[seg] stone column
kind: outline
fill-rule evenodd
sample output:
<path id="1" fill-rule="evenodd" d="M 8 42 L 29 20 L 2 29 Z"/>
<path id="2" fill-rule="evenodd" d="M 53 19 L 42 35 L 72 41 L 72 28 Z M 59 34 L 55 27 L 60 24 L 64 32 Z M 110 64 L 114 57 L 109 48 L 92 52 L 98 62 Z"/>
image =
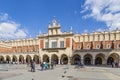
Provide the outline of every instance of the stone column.
<path id="1" fill-rule="evenodd" d="M 119 57 L 119 62 L 118 60 L 119 64 L 118 62 L 118 67 L 120 67 L 120 55 Z"/>
<path id="2" fill-rule="evenodd" d="M 41 56 L 40 60 L 42 64 L 43 61 L 43 58 Z"/>
<path id="3" fill-rule="evenodd" d="M 84 60 L 85 59 L 81 58 L 81 64 L 84 64 Z"/>
<path id="4" fill-rule="evenodd" d="M 26 64 L 26 57 L 23 61 L 23 64 Z"/>
<path id="5" fill-rule="evenodd" d="M 92 65 L 95 65 L 95 58 L 93 58 L 92 61 Z"/>
<path id="6" fill-rule="evenodd" d="M 105 57 L 105 65 L 107 65 L 107 61 L 108 57 L 106 55 Z"/>
<path id="7" fill-rule="evenodd" d="M 68 64 L 71 64 L 71 57 L 68 57 Z"/>
<path id="8" fill-rule="evenodd" d="M 58 59 L 58 64 L 60 64 L 60 56 Z"/>
<path id="9" fill-rule="evenodd" d="M 41 57 L 39 55 L 39 64 L 41 64 Z"/>

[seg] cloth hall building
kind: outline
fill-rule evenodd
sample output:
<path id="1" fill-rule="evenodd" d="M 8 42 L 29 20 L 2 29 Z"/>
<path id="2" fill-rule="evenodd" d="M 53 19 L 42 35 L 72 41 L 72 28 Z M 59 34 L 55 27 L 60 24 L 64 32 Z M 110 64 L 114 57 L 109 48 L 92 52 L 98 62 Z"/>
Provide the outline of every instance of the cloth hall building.
<path id="1" fill-rule="evenodd" d="M 109 31 L 99 32 L 94 32 L 89 34 L 87 33 L 80 34 L 76 33 L 74 34 L 71 29 L 67 31 L 61 32 L 61 26 L 59 22 L 58 24 L 54 18 L 52 22 L 52 23 L 48 25 L 48 33 L 44 34 L 40 34 L 35 38 L 22 39 L 12 40 L 6 40 L 4 41 L 0 40 L 0 63 L 5 63 L 16 62 L 20 64 L 27 63 L 29 63 L 32 58 L 36 63 L 45 62 L 43 61 L 47 62 L 56 61 L 57 64 L 77 64 L 78 61 L 86 65 L 109 65 L 113 62 L 118 63 L 120 66 L 120 30 L 118 29 L 115 30 L 110 32 Z"/>

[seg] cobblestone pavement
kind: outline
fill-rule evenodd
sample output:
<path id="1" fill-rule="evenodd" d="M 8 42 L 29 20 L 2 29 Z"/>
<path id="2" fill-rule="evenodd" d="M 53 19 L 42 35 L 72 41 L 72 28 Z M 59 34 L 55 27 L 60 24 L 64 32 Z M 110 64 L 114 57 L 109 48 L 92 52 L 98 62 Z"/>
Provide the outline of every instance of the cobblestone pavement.
<path id="1" fill-rule="evenodd" d="M 75 69 L 74 70 L 74 66 L 61 65 L 57 65 L 53 70 L 48 70 L 40 71 L 39 69 L 39 65 L 36 65 L 36 71 L 34 72 L 30 72 L 30 67 L 29 67 L 26 65 L 12 65 L 8 67 L 8 71 L 0 71 L 0 80 L 33 80 L 31 79 L 38 80 L 120 80 L 120 68 L 115 68 L 99 67 L 93 67 L 95 66 L 90 67 L 86 66 L 85 68 Z"/>

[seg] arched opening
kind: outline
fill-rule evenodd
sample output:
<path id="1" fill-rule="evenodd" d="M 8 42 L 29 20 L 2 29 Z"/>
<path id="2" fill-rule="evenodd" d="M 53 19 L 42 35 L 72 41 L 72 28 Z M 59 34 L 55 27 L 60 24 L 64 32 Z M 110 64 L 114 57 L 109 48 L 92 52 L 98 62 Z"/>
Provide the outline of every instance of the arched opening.
<path id="1" fill-rule="evenodd" d="M 79 63 L 77 62 L 81 62 L 81 58 L 80 55 L 76 54 L 75 54 L 72 59 L 72 64 L 76 65 L 77 64 Z"/>
<path id="2" fill-rule="evenodd" d="M 113 64 L 111 63 L 114 62 L 114 59 L 111 57 L 110 56 L 107 60 L 107 64 L 109 65 Z"/>
<path id="3" fill-rule="evenodd" d="M 95 60 L 95 65 L 100 65 L 105 64 L 105 55 L 100 53 L 101 54 L 97 54 Z"/>
<path id="4" fill-rule="evenodd" d="M 40 63 L 39 62 L 39 56 L 35 55 L 34 54 L 33 61 L 35 61 L 36 64 Z"/>
<path id="5" fill-rule="evenodd" d="M 49 59 L 48 55 L 44 54 L 46 55 L 43 55 L 43 62 L 45 62 L 49 63 Z"/>
<path id="6" fill-rule="evenodd" d="M 92 55 L 88 54 L 87 53 L 84 57 L 84 64 L 87 65 L 91 65 L 92 63 Z"/>
<path id="7" fill-rule="evenodd" d="M 30 60 L 32 59 L 30 55 L 27 55 L 26 58 L 26 63 L 29 64 L 30 64 Z"/>
<path id="8" fill-rule="evenodd" d="M 14 55 L 13 54 L 12 62 L 16 62 L 15 63 L 17 62 L 17 57 Z"/>
<path id="9" fill-rule="evenodd" d="M 110 55 L 109 56 L 107 60 L 107 64 L 110 65 L 113 63 L 111 62 L 118 63 L 119 61 L 119 55 L 115 53 L 113 53 Z"/>
<path id="10" fill-rule="evenodd" d="M 6 58 L 6 62 L 9 63 L 11 62 L 11 60 L 10 56 L 7 55 Z"/>
<path id="11" fill-rule="evenodd" d="M 63 54 L 61 57 L 61 64 L 68 64 L 68 59 L 67 55 Z"/>
<path id="12" fill-rule="evenodd" d="M 0 56 L 0 63 L 3 63 L 4 61 L 4 57 L 2 56 Z"/>
<path id="13" fill-rule="evenodd" d="M 53 64 L 59 64 L 58 56 L 54 54 L 53 54 L 51 58 L 51 61 L 55 63 Z"/>
<path id="14" fill-rule="evenodd" d="M 95 65 L 101 65 L 102 63 L 102 58 L 101 57 L 97 57 L 95 60 Z"/>
<path id="15" fill-rule="evenodd" d="M 20 64 L 24 64 L 24 58 L 21 54 L 19 57 L 19 62 Z"/>

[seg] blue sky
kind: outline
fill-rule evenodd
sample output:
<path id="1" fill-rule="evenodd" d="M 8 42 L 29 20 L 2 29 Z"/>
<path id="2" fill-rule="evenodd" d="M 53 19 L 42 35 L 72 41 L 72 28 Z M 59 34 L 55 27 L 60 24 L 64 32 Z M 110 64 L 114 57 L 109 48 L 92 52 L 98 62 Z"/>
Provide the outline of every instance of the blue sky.
<path id="1" fill-rule="evenodd" d="M 102 0 L 98 1 L 94 0 L 1 0 L 0 3 L 0 37 L 3 38 L 11 38 L 9 39 L 16 38 L 23 38 L 28 37 L 31 35 L 32 37 L 36 37 L 40 30 L 42 33 L 46 33 L 47 31 L 49 21 L 50 22 L 52 22 L 54 16 L 56 16 L 56 20 L 61 22 L 61 30 L 64 31 L 64 30 L 69 31 L 70 27 L 72 26 L 74 32 L 82 33 L 84 32 L 88 32 L 90 33 L 94 31 L 104 31 L 105 29 L 112 30 L 116 28 L 117 27 L 119 28 L 120 23 L 119 16 L 120 9 L 119 9 L 115 7 L 120 7 L 120 1 L 114 0 Z M 113 3 L 114 1 L 114 4 L 110 4 Z M 115 22 L 116 20 L 117 22 L 117 23 Z M 109 5 L 108 3 L 109 1 Z M 112 19 L 113 17 L 113 21 Z"/>

